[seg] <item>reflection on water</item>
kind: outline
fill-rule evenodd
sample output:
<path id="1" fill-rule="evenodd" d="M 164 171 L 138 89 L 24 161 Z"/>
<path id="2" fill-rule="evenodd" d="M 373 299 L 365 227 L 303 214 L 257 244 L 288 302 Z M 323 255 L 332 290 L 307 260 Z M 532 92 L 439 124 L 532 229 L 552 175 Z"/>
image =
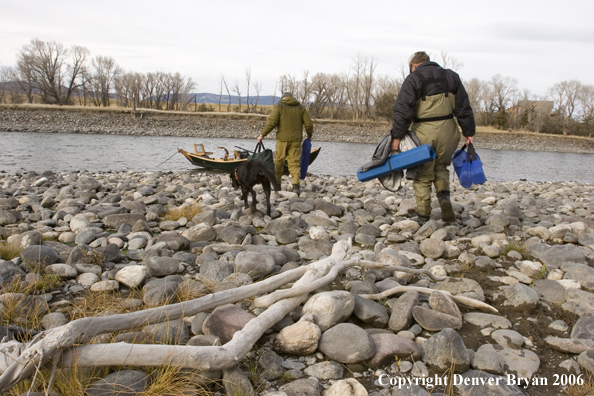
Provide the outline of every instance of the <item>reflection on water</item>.
<path id="1" fill-rule="evenodd" d="M 192 143 L 204 143 L 206 149 L 221 157 L 224 153 L 218 146 L 226 147 L 231 153 L 237 146 L 253 150 L 257 140 L 180 137 L 161 137 L 73 134 L 56 134 L 9 132 L 0 132 L 0 170 L 10 173 L 26 170 L 41 172 L 45 170 L 62 171 L 76 171 L 85 170 L 93 172 L 130 170 L 135 171 L 184 171 L 200 169 L 192 165 L 177 151 L 177 147 L 193 152 Z M 581 154 L 480 149 L 479 141 L 477 151 L 481 158 L 485 173 L 489 181 L 516 181 L 522 179 L 530 181 L 576 181 L 594 183 L 594 154 Z M 356 177 L 357 168 L 370 160 L 375 148 L 375 144 L 319 142 L 314 139 L 312 143 L 313 147 L 323 147 L 320 155 L 309 168 L 310 173 L 321 176 L 337 176 Z M 266 147 L 274 149 L 274 140 L 264 140 Z"/>

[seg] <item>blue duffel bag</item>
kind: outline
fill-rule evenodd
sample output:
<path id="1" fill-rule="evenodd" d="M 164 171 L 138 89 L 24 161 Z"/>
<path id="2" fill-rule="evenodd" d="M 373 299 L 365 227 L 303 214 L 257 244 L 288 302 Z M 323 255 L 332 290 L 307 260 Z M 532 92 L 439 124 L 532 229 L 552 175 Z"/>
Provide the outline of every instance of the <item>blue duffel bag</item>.
<path id="1" fill-rule="evenodd" d="M 455 152 L 452 159 L 452 163 L 455 171 L 460 181 L 461 186 L 465 188 L 470 188 L 474 184 L 482 184 L 486 182 L 486 178 L 483 170 L 482 163 L 472 143 L 467 144 L 469 145 L 465 145 L 460 149 Z M 469 149 L 465 151 L 467 147 Z"/>

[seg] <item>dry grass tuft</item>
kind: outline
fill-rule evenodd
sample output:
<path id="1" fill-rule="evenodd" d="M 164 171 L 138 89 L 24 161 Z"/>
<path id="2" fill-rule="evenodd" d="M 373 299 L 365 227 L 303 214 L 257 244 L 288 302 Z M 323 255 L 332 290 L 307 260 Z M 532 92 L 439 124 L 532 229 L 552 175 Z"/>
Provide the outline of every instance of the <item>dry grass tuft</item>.
<path id="1" fill-rule="evenodd" d="M 12 281 L 8 284 L 3 284 L 0 289 L 2 293 L 22 293 L 27 295 L 34 294 L 37 292 L 50 292 L 63 284 L 63 282 L 59 276 L 54 274 L 44 274 L 38 281 L 31 282 L 24 281 L 17 277 L 14 277 Z"/>
<path id="2" fill-rule="evenodd" d="M 11 295 L 4 294 L 3 304 L 4 308 L 1 313 L 0 318 L 0 324 L 7 326 L 14 323 L 21 327 L 32 329 L 38 329 L 42 328 L 42 319 L 49 311 L 47 304 L 42 297 L 23 294 L 21 293 L 15 293 Z"/>
<path id="3" fill-rule="evenodd" d="M 9 243 L 6 241 L 0 241 L 0 259 L 5 260 L 11 260 L 17 257 L 19 257 L 23 249 L 21 246 L 15 243 Z"/>
<path id="4" fill-rule="evenodd" d="M 152 377 L 152 381 L 145 391 L 138 394 L 140 396 L 174 396 L 209 395 L 213 393 L 193 383 L 192 378 L 185 373 L 179 368 L 168 366 L 158 368 L 148 374 Z"/>
<path id="5" fill-rule="evenodd" d="M 594 374 L 590 374 L 588 375 L 582 375 L 578 378 L 584 379 L 583 384 L 579 385 L 571 385 L 566 388 L 565 393 L 568 396 L 586 396 L 594 394 Z"/>
<path id="6" fill-rule="evenodd" d="M 523 259 L 525 259 L 525 260 L 529 258 L 527 247 L 523 244 L 519 242 L 515 241 L 511 241 L 510 244 L 505 246 L 503 250 L 503 254 L 501 255 L 506 255 L 511 251 L 516 251 L 521 254 Z"/>
<path id="7" fill-rule="evenodd" d="M 118 292 L 102 293 L 89 292 L 85 293 L 82 297 L 76 298 L 73 302 L 71 313 L 71 320 L 75 320 L 88 317 L 112 315 L 133 312 L 144 308 L 143 306 L 135 307 L 131 307 L 124 303 L 124 299 Z M 134 298 L 135 294 L 128 297 Z"/>
<path id="8" fill-rule="evenodd" d="M 106 256 L 100 253 L 96 250 L 88 250 L 90 251 L 81 250 L 81 252 L 84 257 L 84 262 L 89 264 L 93 264 L 100 265 L 105 262 L 106 258 Z"/>
<path id="9" fill-rule="evenodd" d="M 208 294 L 208 290 L 203 286 L 196 281 L 186 280 L 177 287 L 175 294 L 176 301 L 179 302 L 189 301 L 203 296 Z"/>
<path id="10" fill-rule="evenodd" d="M 165 214 L 162 217 L 163 220 L 176 221 L 183 217 L 190 220 L 197 214 L 201 213 L 202 209 L 201 205 L 198 202 L 193 204 L 184 204 L 179 207 L 169 208 Z"/>

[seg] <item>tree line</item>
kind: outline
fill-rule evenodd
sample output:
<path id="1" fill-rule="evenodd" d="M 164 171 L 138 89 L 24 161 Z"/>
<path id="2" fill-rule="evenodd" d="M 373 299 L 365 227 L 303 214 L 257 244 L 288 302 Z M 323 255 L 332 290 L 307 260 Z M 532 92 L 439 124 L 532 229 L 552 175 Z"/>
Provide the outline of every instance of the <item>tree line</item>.
<path id="1" fill-rule="evenodd" d="M 141 73 L 123 70 L 113 58 L 99 55 L 92 58 L 87 48 L 75 45 L 69 48 L 55 41 L 47 42 L 35 39 L 23 46 L 17 57 L 16 67 L 0 67 L 0 103 L 38 102 L 61 105 L 86 105 L 107 107 L 115 103 L 122 107 L 167 110 L 190 110 L 189 106 L 195 98 L 189 93 L 197 87 L 193 79 L 177 73 Z M 464 82 L 478 125 L 488 125 L 503 129 L 520 129 L 545 133 L 558 133 L 591 136 L 594 122 L 594 86 L 574 80 L 559 82 L 550 87 L 545 95 L 535 95 L 519 88 L 516 79 L 498 74 L 487 80 L 472 78 Z M 376 73 L 377 58 L 358 55 L 351 62 L 348 71 L 340 73 L 317 73 L 312 75 L 306 70 L 301 77 L 289 74 L 279 76 L 274 87 L 274 97 L 278 92 L 291 91 L 298 100 L 309 108 L 312 117 L 320 119 L 349 120 L 391 120 L 394 102 L 408 72 L 403 65 L 396 75 L 380 75 Z M 243 80 L 230 81 L 222 74 L 219 79 L 218 111 L 255 112 L 265 113 L 270 110 L 257 105 L 263 84 L 252 79 L 251 69 L 246 68 Z M 444 67 L 458 72 L 463 63 L 444 52 L 431 57 Z M 194 101 L 194 110 L 215 110 L 215 106 L 203 104 L 198 107 Z M 239 101 L 238 106 L 232 104 L 232 92 Z"/>
<path id="2" fill-rule="evenodd" d="M 91 58 L 89 49 L 79 46 L 67 48 L 62 44 L 54 41 L 46 42 L 35 39 L 23 46 L 17 57 L 16 66 L 0 68 L 0 103 L 33 103 L 37 101 L 45 104 L 68 105 L 87 105 L 107 107 L 111 105 L 114 97 L 119 106 L 135 109 L 139 107 L 167 110 L 185 110 L 189 102 L 189 94 L 196 86 L 195 81 L 178 73 L 157 72 L 151 73 L 127 72 L 122 69 L 113 58 L 99 55 Z"/>

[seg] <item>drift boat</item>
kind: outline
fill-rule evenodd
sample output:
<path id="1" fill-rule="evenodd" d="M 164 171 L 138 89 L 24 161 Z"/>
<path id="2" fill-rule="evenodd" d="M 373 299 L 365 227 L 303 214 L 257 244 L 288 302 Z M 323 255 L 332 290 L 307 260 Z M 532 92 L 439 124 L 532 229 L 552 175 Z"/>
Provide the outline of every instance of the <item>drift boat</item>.
<path id="1" fill-rule="evenodd" d="M 188 152 L 178 147 L 178 152 L 182 154 L 194 165 L 206 168 L 231 172 L 242 163 L 248 160 L 247 158 L 251 151 L 244 149 L 234 150 L 232 157 L 226 148 L 222 147 L 217 148 L 224 150 L 226 154 L 221 158 L 212 158 L 213 152 L 206 152 L 202 143 L 200 144 L 201 150 L 199 151 L 195 143 L 193 145 L 194 149 L 194 153 Z M 309 165 L 313 163 L 319 154 L 321 147 L 317 147 L 312 149 L 310 152 Z M 288 169 L 285 163 L 285 168 L 284 173 L 288 175 Z"/>

